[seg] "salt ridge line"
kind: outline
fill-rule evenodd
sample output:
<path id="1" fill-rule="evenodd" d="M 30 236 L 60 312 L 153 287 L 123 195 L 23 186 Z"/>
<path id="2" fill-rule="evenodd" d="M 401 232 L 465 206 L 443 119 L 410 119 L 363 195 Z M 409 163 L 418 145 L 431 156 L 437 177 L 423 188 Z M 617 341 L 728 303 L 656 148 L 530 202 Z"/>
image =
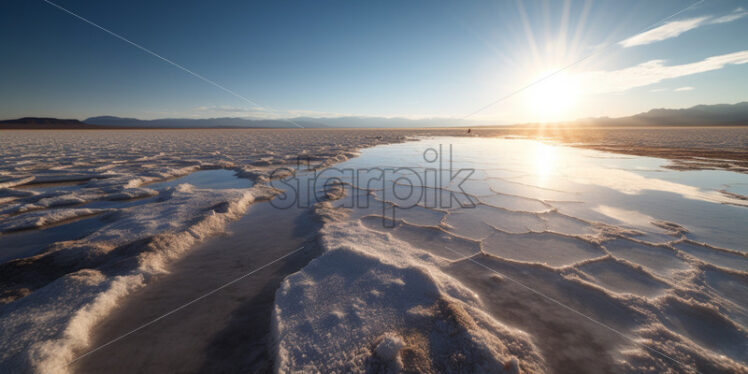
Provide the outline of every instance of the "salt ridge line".
<path id="1" fill-rule="evenodd" d="M 580 285 L 586 285 L 592 289 L 598 290 L 600 292 L 604 293 L 605 295 L 609 295 L 609 297 L 617 297 L 622 296 L 607 289 L 603 288 L 597 284 L 590 283 L 586 281 L 578 280 L 581 282 Z M 315 283 L 310 281 L 309 282 L 302 279 L 298 281 L 293 281 L 294 284 L 298 283 L 299 286 L 310 287 L 320 287 L 319 283 L 315 286 Z M 336 238 L 340 235 L 345 236 L 344 233 L 339 234 L 334 230 L 326 233 L 325 235 L 331 237 L 335 240 L 339 240 Z M 646 300 L 646 298 L 641 297 L 633 295 L 625 297 L 621 300 L 625 303 L 625 300 L 638 300 L 636 299 Z M 392 247 L 392 246 L 397 247 L 400 242 L 397 240 L 387 240 L 386 245 Z M 418 255 L 415 253 L 422 253 L 422 250 L 413 250 L 414 254 L 413 255 L 417 257 L 422 259 L 431 256 L 429 255 Z M 678 298 L 669 297 L 674 300 L 669 304 L 675 303 L 676 306 L 681 304 L 685 302 Z M 697 347 L 696 349 L 701 348 L 695 343 L 691 342 L 687 348 L 691 350 L 686 352 L 693 353 L 692 349 L 695 349 L 692 347 Z M 647 308 L 651 309 L 654 311 L 658 311 L 660 307 L 659 308 L 656 304 L 649 305 Z M 646 348 L 651 348 L 663 353 L 672 359 L 674 357 L 656 348 L 650 347 L 643 347 Z M 329 250 L 336 250 L 337 244 L 332 246 L 327 246 Z M 287 315 L 285 315 L 280 320 L 279 318 L 278 323 L 281 323 L 286 320 Z M 285 326 L 283 330 L 287 330 L 293 323 L 289 325 L 280 325 Z M 653 325 L 656 329 L 658 325 L 656 321 L 652 321 Z M 575 269 L 571 266 L 565 267 L 565 269 L 571 270 Z M 683 363 L 683 361 L 675 359 L 675 363 Z M 715 356 L 707 356 L 707 359 L 713 359 Z M 682 339 L 684 337 L 680 335 L 675 335 Z M 694 369 L 690 366 L 684 366 L 690 369 Z M 729 361 L 733 363 L 730 365 L 735 365 L 734 361 Z M 308 307 L 314 309 L 313 305 Z M 650 328 L 648 324 L 645 328 Z M 295 295 L 294 300 L 298 299 Z M 365 250 L 363 251 L 369 253 L 369 251 Z M 647 352 L 651 349 L 646 349 Z M 695 353 L 696 355 L 701 354 L 699 353 Z M 297 364 L 301 364 L 298 361 Z M 531 263 L 527 265 L 532 265 Z M 548 268 L 551 270 L 553 268 Z M 306 270 L 311 270 L 310 268 Z M 684 339 L 688 341 L 687 338 Z M 283 344 L 288 344 L 287 342 Z M 387 234 L 382 234 L 385 235 Z M 341 267 L 336 267 L 339 268 Z M 342 318 L 344 317 L 339 317 Z M 287 352 L 289 351 L 284 351 Z"/>
<path id="2" fill-rule="evenodd" d="M 688 367 L 683 363 L 655 349 L 648 346 L 640 341 L 609 326 L 553 298 L 541 292 L 536 290 L 513 278 L 499 272 L 475 260 L 475 256 L 472 256 L 465 259 L 477 265 L 495 273 L 536 294 L 574 313 L 599 325 L 644 348 L 684 367 Z M 697 373 L 701 373 L 698 370 L 694 369 Z M 451 250 L 448 246 L 444 248 Z"/>
<path id="3" fill-rule="evenodd" d="M 7 349 L 0 354 L 0 366 L 9 368 L 34 367 L 42 371 L 66 372 L 63 365 L 74 349 L 85 347 L 88 341 L 88 330 L 126 295 L 143 285 L 151 275 L 163 273 L 167 263 L 185 253 L 195 242 L 223 229 L 228 220 L 246 210 L 256 197 L 269 192 L 268 188 L 253 188 L 254 194 L 248 191 L 229 190 L 225 192 L 193 191 L 189 186 L 183 185 L 177 189 L 179 193 L 160 205 L 155 213 L 168 214 L 171 219 L 200 216 L 201 220 L 185 226 L 178 232 L 163 232 L 159 225 L 151 226 L 150 222 L 166 221 L 162 219 L 146 219 L 155 212 L 147 206 L 135 207 L 135 212 L 109 224 L 112 228 L 99 231 L 87 237 L 87 242 L 60 243 L 61 247 L 23 261 L 14 261 L 1 265 L 9 269 L 20 266 L 32 270 L 38 265 L 46 272 L 63 272 L 62 276 L 50 283 L 30 284 L 32 292 L 6 306 L 0 320 L 7 327 L 0 342 Z M 149 243 L 136 240 L 134 247 L 116 247 L 108 243 L 119 235 L 128 238 L 133 229 L 142 237 L 154 237 Z M 214 206 L 227 198 L 231 201 L 224 213 L 204 210 L 205 205 Z M 45 328 L 44 323 L 55 321 L 54 329 L 46 328 L 45 334 L 35 334 L 30 325 L 37 324 L 39 329 Z M 46 320 L 33 319 L 39 313 L 47 316 Z M 98 270 L 103 260 L 107 275 Z M 120 261 L 123 254 L 135 261 Z M 122 266 L 111 268 L 111 261 Z M 61 268 L 46 269 L 50 264 Z M 42 279 L 26 279 L 39 283 Z M 6 272 L 10 276 L 18 271 Z M 64 266 L 76 266 L 70 270 Z M 71 295 L 71 289 L 79 289 Z M 122 248 L 128 252 L 120 254 Z M 49 259 L 59 259 L 50 263 Z"/>
<path id="4" fill-rule="evenodd" d="M 543 372 L 547 370 L 542 358 L 525 333 L 501 324 L 479 308 L 480 303 L 474 293 L 437 268 L 424 266 L 440 259 L 418 251 L 407 251 L 410 246 L 397 240 L 389 242 L 369 239 L 386 235 L 367 230 L 353 222 L 336 222 L 322 228 L 322 239 L 326 252 L 296 273 L 286 278 L 276 294 L 274 321 L 274 333 L 277 351 L 275 369 L 281 372 L 295 368 L 326 371 L 339 369 L 354 372 L 364 372 L 369 362 L 403 368 L 397 357 L 397 347 L 389 354 L 384 354 L 377 344 L 377 337 L 385 337 L 380 346 L 394 340 L 412 345 L 420 330 L 434 326 L 432 338 L 438 340 L 429 342 L 431 351 L 420 357 L 428 362 L 437 359 L 443 350 L 454 353 L 464 353 L 461 369 L 489 372 L 511 371 L 520 366 L 532 372 Z M 349 241 L 351 237 L 337 231 L 337 224 L 358 234 L 355 243 L 366 242 L 366 250 Z M 346 282 L 346 287 L 334 286 L 341 281 Z M 334 333 L 335 339 L 324 337 L 330 332 Z M 438 365 L 451 365 L 447 362 L 438 361 Z M 373 340 L 375 347 L 368 346 Z"/>
<path id="5" fill-rule="evenodd" d="M 266 153 L 275 154 L 281 144 L 283 153 L 269 164 L 288 163 L 297 148 L 311 149 L 319 154 L 317 161 L 321 161 L 323 165 L 344 160 L 354 154 L 356 147 L 365 147 L 384 142 L 399 142 L 405 139 L 397 133 L 389 136 L 374 136 L 369 132 L 341 133 L 341 142 L 329 144 L 329 132 L 314 132 L 301 135 L 290 133 L 279 142 L 270 140 L 267 144 L 255 138 L 260 137 L 277 136 L 274 132 L 261 131 L 252 133 L 252 141 L 261 143 L 246 143 L 246 139 L 236 139 L 233 132 L 222 132 L 214 135 L 219 138 L 230 136 L 230 140 L 214 143 L 215 138 L 211 135 L 208 142 L 200 142 L 205 146 L 220 144 L 219 152 L 211 152 L 202 158 L 173 149 L 174 143 L 170 136 L 165 139 L 159 137 L 160 132 L 149 132 L 144 144 L 140 140 L 144 133 L 123 134 L 118 132 L 105 134 L 91 133 L 95 137 L 104 136 L 103 141 L 80 144 L 67 160 L 76 159 L 76 166 L 72 171 L 83 169 L 103 170 L 107 178 L 89 183 L 87 187 L 108 189 L 140 185 L 144 182 L 162 179 L 172 175 L 185 173 L 209 165 L 250 170 L 260 179 L 266 173 L 256 167 L 246 159 L 256 153 L 258 149 L 251 149 L 252 144 L 261 144 Z M 101 306 L 112 301 L 111 297 L 125 289 L 130 281 L 123 278 L 116 284 L 103 279 L 98 271 L 85 269 L 63 276 L 58 282 L 44 286 L 29 295 L 19 295 L 20 299 L 14 302 L 10 308 L 5 308 L 6 312 L 27 307 L 34 303 L 46 303 L 54 298 L 43 299 L 60 286 L 80 280 L 84 282 L 102 282 L 97 287 L 112 287 L 107 292 L 115 292 L 97 300 L 105 303 Z M 21 150 L 19 155 L 4 159 L 9 162 L 5 167 L 12 171 L 22 164 L 24 172 L 36 170 L 40 167 L 48 168 L 46 152 L 51 148 L 44 146 L 42 141 L 33 143 L 41 147 L 40 152 L 26 152 Z M 89 322 L 82 321 L 81 318 L 99 318 L 104 312 L 100 307 L 70 310 L 69 316 L 75 317 L 76 329 L 85 328 Z M 35 356 L 34 363 L 25 366 L 48 367 L 56 361 L 54 352 L 58 348 L 68 350 L 54 341 L 49 341 L 53 344 L 43 344 L 46 353 L 44 357 Z M 109 246 L 88 246 L 84 245 L 79 248 L 70 248 L 73 256 L 86 256 L 89 248 L 91 254 L 97 256 L 113 249 Z M 148 271 L 162 271 L 165 259 L 160 255 L 145 260 Z M 124 227 L 113 222 L 117 229 L 114 233 L 107 230 L 93 235 L 100 239 L 112 234 L 119 235 Z M 75 135 L 75 133 L 65 133 L 61 135 L 55 134 L 52 139 L 55 143 L 64 142 L 67 135 Z M 190 229 L 187 239 L 204 237 L 202 231 Z M 185 135 L 186 140 L 205 140 L 201 134 L 191 133 Z M 11 139 L 23 140 L 27 134 L 23 132 L 9 134 Z M 145 225 L 146 232 L 160 232 L 160 226 Z M 2 355 L 3 359 L 2 366 L 15 364 L 8 361 L 8 356 Z M 154 145 L 159 152 L 151 156 L 148 152 Z M 150 161 L 145 164 L 133 161 L 145 157 Z M 127 212 L 137 209 L 143 211 L 143 206 L 121 210 Z M 37 258 L 30 259 L 23 264 L 33 265 Z M 106 151 L 113 146 L 120 151 L 125 147 L 123 152 Z M 10 153 L 12 143 L 2 150 Z M 217 207 L 216 205 L 207 203 L 203 208 Z M 153 224 L 164 221 L 159 219 L 151 219 Z M 167 202 L 173 197 L 171 193 L 165 196 Z M 119 156 L 117 160 L 110 160 L 112 154 Z M 25 311 L 34 314 L 37 310 L 32 308 Z M 230 143 L 239 141 L 236 147 L 231 147 Z M 18 149 L 19 145 L 28 143 L 15 143 L 14 149 Z M 182 190 L 187 187 L 181 186 L 171 191 Z M 185 162 L 197 164 L 184 167 Z M 157 206 L 164 205 L 162 198 Z M 208 191 L 196 190 L 201 194 Z M 175 252 L 166 257 L 180 254 Z M 326 141 L 319 141 L 323 135 Z M 42 308 L 48 311 L 54 308 Z M 35 359 L 44 359 L 43 363 Z M 101 155 L 107 155 L 102 160 Z M 8 173 L 3 169 L 2 174 Z M 4 189 L 3 194 L 9 193 Z M 113 174 L 117 178 L 110 178 Z M 178 252 L 186 248 L 180 248 Z M 17 341 L 19 336 L 14 337 Z"/>

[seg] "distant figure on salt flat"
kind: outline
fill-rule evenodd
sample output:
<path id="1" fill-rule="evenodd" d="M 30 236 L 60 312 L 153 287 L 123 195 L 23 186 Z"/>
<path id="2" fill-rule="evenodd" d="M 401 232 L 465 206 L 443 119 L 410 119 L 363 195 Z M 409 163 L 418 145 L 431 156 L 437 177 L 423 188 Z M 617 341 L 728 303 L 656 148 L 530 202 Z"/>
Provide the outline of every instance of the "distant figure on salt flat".
<path id="1" fill-rule="evenodd" d="M 468 127 L 467 134 L 470 134 L 471 133 L 471 129 L 469 128 Z"/>

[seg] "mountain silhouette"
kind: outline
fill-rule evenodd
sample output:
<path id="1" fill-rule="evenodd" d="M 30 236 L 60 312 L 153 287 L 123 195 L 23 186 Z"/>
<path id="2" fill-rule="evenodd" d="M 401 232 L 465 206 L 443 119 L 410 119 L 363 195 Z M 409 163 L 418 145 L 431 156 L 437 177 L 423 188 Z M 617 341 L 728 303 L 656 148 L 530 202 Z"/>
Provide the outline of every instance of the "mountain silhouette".
<path id="1" fill-rule="evenodd" d="M 109 116 L 90 117 L 84 120 L 31 117 L 0 121 L 0 129 L 100 129 L 123 128 L 302 128 L 416 128 L 431 127 L 496 126 L 496 124 L 451 118 L 438 118 L 416 119 L 354 116 L 322 118 L 300 117 L 289 119 L 261 119 L 230 117 L 200 119 L 182 118 L 170 118 L 147 120 Z M 613 118 L 606 117 L 581 119 L 574 121 L 555 123 L 564 126 L 744 126 L 748 125 L 748 101 L 734 104 L 700 105 L 683 109 L 653 109 L 646 112 L 627 117 Z M 514 126 L 537 126 L 538 124 L 529 123 Z"/>

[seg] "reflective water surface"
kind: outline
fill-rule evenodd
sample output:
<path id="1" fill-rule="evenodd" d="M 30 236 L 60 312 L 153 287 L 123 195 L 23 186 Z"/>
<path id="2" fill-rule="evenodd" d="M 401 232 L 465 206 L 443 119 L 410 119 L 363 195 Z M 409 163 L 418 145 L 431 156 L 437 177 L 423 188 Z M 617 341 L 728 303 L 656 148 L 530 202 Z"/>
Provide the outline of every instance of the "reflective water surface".
<path id="1" fill-rule="evenodd" d="M 313 190 L 343 197 L 332 204 L 346 214 L 325 227 L 324 236 L 334 245 L 331 251 L 316 260 L 314 269 L 302 270 L 302 279 L 314 278 L 316 283 L 336 285 L 341 277 L 351 284 L 370 274 L 426 269 L 440 289 L 449 290 L 439 274 L 447 274 L 480 298 L 480 309 L 499 322 L 528 333 L 552 373 L 609 372 L 739 372 L 748 360 L 748 300 L 745 296 L 748 285 L 748 209 L 743 193 L 748 175 L 719 170 L 679 171 L 666 168 L 668 160 L 615 154 L 523 139 L 434 137 L 362 150 L 361 156 L 319 172 Z M 372 299 L 370 308 L 398 309 L 397 294 L 385 287 L 364 282 L 360 290 L 335 290 L 328 293 L 346 292 L 350 299 L 310 304 L 307 317 L 294 327 L 316 322 L 316 314 L 363 307 L 372 292 L 381 297 Z M 296 341 L 285 341 L 286 347 L 299 347 L 298 340 L 328 339 L 311 328 L 308 333 L 295 331 Z M 355 331 L 356 318 L 342 313 L 336 328 Z M 297 181 L 303 194 L 307 174 L 275 185 L 288 187 Z M 394 320 L 385 326 L 407 336 L 415 327 L 401 331 Z M 296 284 L 299 295 L 314 286 L 303 282 Z M 340 338 L 342 350 L 359 341 Z M 334 254 L 346 253 L 348 264 L 341 265 Z M 361 273 L 350 274 L 342 269 L 361 266 Z M 320 362 L 334 354 L 327 352 L 312 359 Z M 293 298 L 280 301 L 287 308 L 294 306 Z M 320 268 L 329 276 L 313 275 Z M 321 318 L 317 326 L 328 326 Z"/>
<path id="2" fill-rule="evenodd" d="M 185 183 L 190 184 L 198 188 L 219 189 L 248 188 L 252 186 L 253 182 L 247 179 L 237 177 L 235 172 L 231 170 L 221 169 L 213 170 L 200 170 L 189 174 L 185 176 L 172 179 L 167 181 L 149 184 L 145 187 L 158 190 L 168 187 L 172 187 Z"/>
<path id="3" fill-rule="evenodd" d="M 337 169 L 386 168 L 399 169 L 396 175 L 417 174 L 414 178 L 407 178 L 394 182 L 404 189 L 402 197 L 414 182 L 426 187 L 416 190 L 404 201 L 392 195 L 390 201 L 407 206 L 420 198 L 419 205 L 427 205 L 432 195 L 428 191 L 433 187 L 466 194 L 477 203 L 474 208 L 461 207 L 453 201 L 437 208 L 460 214 L 450 214 L 444 223 L 450 230 L 467 237 L 480 238 L 481 224 L 488 224 L 501 231 L 512 232 L 550 232 L 569 235 L 592 234 L 594 224 L 606 224 L 619 229 L 637 231 L 632 236 L 651 243 L 666 243 L 684 238 L 720 248 L 747 251 L 748 235 L 745 230 L 748 219 L 748 201 L 722 192 L 726 190 L 739 195 L 748 183 L 748 175 L 734 172 L 710 170 L 678 171 L 664 168 L 668 160 L 615 154 L 519 139 L 467 138 L 432 138 L 414 142 L 381 146 L 362 151 L 361 157 L 337 165 Z M 450 185 L 448 174 L 450 167 L 453 173 L 465 168 L 472 173 L 466 181 L 454 180 Z M 440 182 L 430 173 L 432 168 L 445 171 Z"/>
<path id="4" fill-rule="evenodd" d="M 748 321 L 748 255 L 748 209 L 744 195 L 748 175 L 724 171 L 678 171 L 665 168 L 668 160 L 614 154 L 520 139 L 461 138 L 429 138 L 413 142 L 381 146 L 363 151 L 360 157 L 335 166 L 348 194 L 335 203 L 364 229 L 381 232 L 443 261 L 431 271 L 444 271 L 474 291 L 482 299 L 483 309 L 497 320 L 530 333 L 553 373 L 637 371 L 640 369 L 621 369 L 620 364 L 678 371 L 728 372 L 748 361 L 748 335 L 745 328 Z M 381 170 L 384 178 L 360 178 L 361 170 Z M 631 343 L 638 338 L 648 341 L 646 348 L 656 347 L 657 355 Z M 688 357 L 687 363 L 671 360 L 657 361 L 660 355 Z M 358 235 L 356 229 L 342 230 L 329 236 Z"/>

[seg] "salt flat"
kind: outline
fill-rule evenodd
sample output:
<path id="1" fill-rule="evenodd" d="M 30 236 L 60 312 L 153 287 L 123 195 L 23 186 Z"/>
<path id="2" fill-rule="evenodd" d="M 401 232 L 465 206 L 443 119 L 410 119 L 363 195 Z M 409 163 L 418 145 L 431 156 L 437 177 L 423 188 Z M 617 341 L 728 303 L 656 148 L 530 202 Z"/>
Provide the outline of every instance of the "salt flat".
<path id="1" fill-rule="evenodd" d="M 676 148 L 693 153 L 674 164 L 664 159 L 616 154 L 521 139 L 503 139 L 511 130 L 481 129 L 473 132 L 485 137 L 443 137 L 464 134 L 464 130 L 188 130 L 3 132 L 0 167 L 0 241 L 3 263 L 0 267 L 0 368 L 10 371 L 67 372 L 85 368 L 67 363 L 101 342 L 96 331 L 121 308 L 139 309 L 136 303 L 153 282 L 199 268 L 200 260 L 189 260 L 195 247 L 213 240 L 254 203 L 292 194 L 290 181 L 313 178 L 316 171 L 391 169 L 395 177 L 365 185 L 341 172 L 338 185 L 312 189 L 313 194 L 326 196 L 305 205 L 323 223 L 316 236 L 323 253 L 303 268 L 292 270 L 278 286 L 272 311 L 269 366 L 282 373 L 298 369 L 326 371 L 385 371 L 402 369 L 426 371 L 565 372 L 747 372 L 746 300 L 741 293 L 748 285 L 745 226 L 748 214 L 743 194 L 746 179 L 738 153 L 745 141 L 745 129 L 723 129 L 714 141 L 701 144 L 702 132 L 689 144 L 682 132 L 667 141 L 666 133 L 653 130 L 662 140 L 648 143 L 661 150 Z M 452 167 L 473 170 L 463 185 L 428 178 L 430 170 L 448 172 L 447 164 L 436 166 L 426 152 L 441 147 L 435 155 L 447 161 L 447 146 L 452 146 Z M 617 142 L 605 134 L 607 147 L 637 143 L 623 129 Z M 197 367 L 213 368 L 208 356 L 195 358 Z M 584 146 L 601 150 L 601 142 L 579 135 L 588 139 Z M 714 161 L 720 150 L 732 161 Z M 714 143 L 709 152 L 691 146 Z M 463 198 L 474 202 L 473 207 L 456 204 Z M 450 204 L 436 204 L 446 195 Z"/>

